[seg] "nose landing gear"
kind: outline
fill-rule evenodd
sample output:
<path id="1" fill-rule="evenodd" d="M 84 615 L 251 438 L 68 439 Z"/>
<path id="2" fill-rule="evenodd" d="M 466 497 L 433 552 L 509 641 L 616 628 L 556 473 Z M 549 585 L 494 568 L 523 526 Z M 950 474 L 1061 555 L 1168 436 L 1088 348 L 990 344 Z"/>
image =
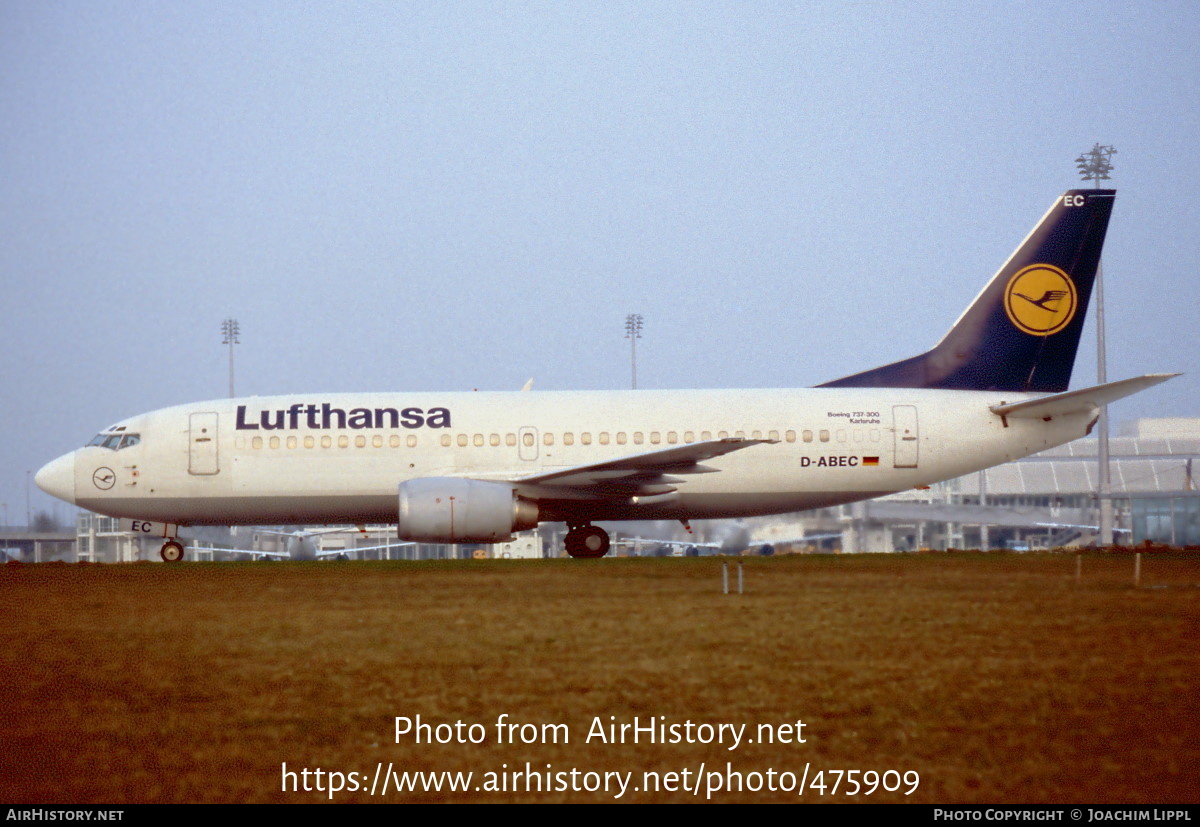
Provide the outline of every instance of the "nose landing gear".
<path id="1" fill-rule="evenodd" d="M 160 550 L 160 555 L 163 561 L 170 563 L 178 562 L 184 560 L 184 549 L 182 545 L 174 540 L 169 540 L 163 544 Z"/>

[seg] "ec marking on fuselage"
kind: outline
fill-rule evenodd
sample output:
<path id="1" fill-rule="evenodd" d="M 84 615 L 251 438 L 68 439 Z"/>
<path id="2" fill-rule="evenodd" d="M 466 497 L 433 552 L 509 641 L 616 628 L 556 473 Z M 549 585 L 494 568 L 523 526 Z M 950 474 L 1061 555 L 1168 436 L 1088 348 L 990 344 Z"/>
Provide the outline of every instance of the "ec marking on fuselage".
<path id="1" fill-rule="evenodd" d="M 1049 336 L 1062 330 L 1070 323 L 1076 312 L 1078 301 L 1075 285 L 1064 271 L 1050 264 L 1035 264 L 1023 268 L 1011 278 L 1005 290 L 1004 304 L 1009 320 L 1020 330 L 1033 336 Z"/>

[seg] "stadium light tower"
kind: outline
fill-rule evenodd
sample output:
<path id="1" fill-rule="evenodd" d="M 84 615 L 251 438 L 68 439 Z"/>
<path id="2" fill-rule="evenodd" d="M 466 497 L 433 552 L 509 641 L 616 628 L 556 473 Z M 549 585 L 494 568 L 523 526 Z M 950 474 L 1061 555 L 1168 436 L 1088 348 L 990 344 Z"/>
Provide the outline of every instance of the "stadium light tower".
<path id="1" fill-rule="evenodd" d="M 1109 429 L 1107 406 L 1103 406 L 1100 413 L 1098 439 L 1099 484 L 1098 489 L 1100 543 L 1105 546 L 1113 545 L 1113 512 L 1111 496 L 1111 478 L 1109 458 Z M 1091 150 L 1080 155 L 1075 161 L 1081 177 L 1086 181 L 1092 181 L 1095 188 L 1099 188 L 1100 182 L 1109 180 L 1109 173 L 1114 168 L 1110 158 L 1116 153 L 1115 147 L 1095 144 Z M 1099 384 L 1107 383 L 1104 303 L 1103 294 L 1102 263 L 1098 261 L 1095 282 L 1097 330 L 1097 376 Z"/>
<path id="2" fill-rule="evenodd" d="M 234 389 L 234 351 L 233 346 L 240 343 L 239 338 L 240 328 L 237 320 L 230 318 L 222 322 L 223 344 L 229 346 L 229 395 L 231 399 L 235 396 Z"/>
<path id="3" fill-rule="evenodd" d="M 1092 181 L 1095 188 L 1099 188 L 1100 180 L 1109 180 L 1109 172 L 1114 168 L 1110 158 L 1117 152 L 1114 147 L 1097 144 L 1090 150 L 1080 155 L 1076 160 L 1076 164 L 1082 179 Z"/>
<path id="4" fill-rule="evenodd" d="M 637 389 L 636 356 L 636 341 L 641 338 L 641 333 L 643 325 L 643 316 L 640 314 L 628 314 L 625 322 L 626 338 L 630 339 L 631 343 L 631 364 L 632 374 L 631 385 L 632 389 Z"/>

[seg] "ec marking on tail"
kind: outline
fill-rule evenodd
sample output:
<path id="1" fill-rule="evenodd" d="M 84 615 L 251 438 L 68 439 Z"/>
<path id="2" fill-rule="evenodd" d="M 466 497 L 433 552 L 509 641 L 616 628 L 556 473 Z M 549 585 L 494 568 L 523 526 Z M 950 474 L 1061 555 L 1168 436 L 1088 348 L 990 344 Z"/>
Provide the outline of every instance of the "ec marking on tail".
<path id="1" fill-rule="evenodd" d="M 1070 323 L 1077 309 L 1077 295 L 1075 286 L 1066 273 L 1057 267 L 1047 264 L 1035 264 L 1024 268 L 1014 275 L 1008 284 L 1005 293 L 1005 310 L 1011 322 L 1022 331 L 1033 336 L 1048 336 L 1060 331 Z"/>

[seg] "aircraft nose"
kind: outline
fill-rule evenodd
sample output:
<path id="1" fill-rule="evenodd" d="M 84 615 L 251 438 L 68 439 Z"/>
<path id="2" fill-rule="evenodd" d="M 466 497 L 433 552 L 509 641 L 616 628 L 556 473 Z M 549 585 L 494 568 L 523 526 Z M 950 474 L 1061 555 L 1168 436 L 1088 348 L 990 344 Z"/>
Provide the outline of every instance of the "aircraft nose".
<path id="1" fill-rule="evenodd" d="M 74 453 L 69 453 L 50 462 L 40 469 L 35 476 L 35 483 L 42 490 L 48 494 L 72 504 L 75 504 L 75 476 L 74 472 L 75 458 Z"/>

